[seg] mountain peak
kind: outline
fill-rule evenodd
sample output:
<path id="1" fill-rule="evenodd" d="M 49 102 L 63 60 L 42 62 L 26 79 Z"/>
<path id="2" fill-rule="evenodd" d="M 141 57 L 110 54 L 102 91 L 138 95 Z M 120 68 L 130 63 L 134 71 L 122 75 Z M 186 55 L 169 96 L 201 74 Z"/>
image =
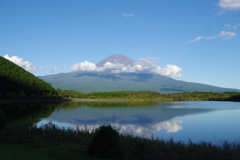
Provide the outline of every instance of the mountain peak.
<path id="1" fill-rule="evenodd" d="M 96 65 L 97 67 L 101 67 L 105 65 L 104 64 L 108 62 L 116 64 L 121 64 L 133 66 L 134 64 L 136 62 L 131 59 L 121 54 L 114 54 L 116 55 L 112 55 L 97 63 Z"/>

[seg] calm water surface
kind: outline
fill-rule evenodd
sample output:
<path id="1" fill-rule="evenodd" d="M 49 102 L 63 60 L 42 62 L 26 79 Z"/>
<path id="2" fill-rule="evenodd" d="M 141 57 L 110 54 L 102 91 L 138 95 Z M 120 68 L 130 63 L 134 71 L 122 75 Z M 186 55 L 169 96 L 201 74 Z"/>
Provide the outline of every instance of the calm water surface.
<path id="1" fill-rule="evenodd" d="M 224 140 L 233 141 L 240 140 L 240 128 L 239 124 L 240 120 L 240 102 L 214 102 L 210 101 L 194 102 L 190 102 L 160 102 L 136 103 L 138 104 L 130 103 L 84 103 L 86 104 L 77 103 L 69 108 L 61 108 L 55 109 L 53 113 L 47 118 L 42 118 L 40 122 L 36 125 L 40 126 L 51 121 L 61 127 L 82 128 L 86 125 L 90 127 L 96 128 L 100 125 L 106 124 L 106 125 L 110 124 L 115 127 L 120 129 L 121 133 L 141 136 L 148 137 L 152 136 L 167 140 L 171 138 L 176 141 L 182 140 L 187 142 L 190 138 L 193 142 L 198 142 L 203 140 L 215 143 L 218 143 Z"/>

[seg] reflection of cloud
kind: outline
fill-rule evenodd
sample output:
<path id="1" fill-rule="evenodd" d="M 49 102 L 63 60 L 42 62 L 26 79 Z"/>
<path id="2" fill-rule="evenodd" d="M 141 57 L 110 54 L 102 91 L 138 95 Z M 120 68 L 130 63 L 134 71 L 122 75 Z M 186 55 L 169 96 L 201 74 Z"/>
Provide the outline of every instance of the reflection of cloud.
<path id="1" fill-rule="evenodd" d="M 167 131 L 168 133 L 177 132 L 182 129 L 182 128 L 183 127 L 178 124 L 183 122 L 180 120 L 169 120 L 171 121 L 160 122 L 162 123 L 155 124 L 155 127 L 160 131 L 162 129 L 168 130 Z"/>
<path id="2" fill-rule="evenodd" d="M 93 63 L 86 61 L 76 64 L 72 65 L 71 70 L 74 71 L 98 71 L 98 72 L 107 70 L 111 70 L 112 73 L 119 73 L 123 72 L 128 73 L 153 73 L 167 76 L 172 77 L 181 77 L 182 75 L 178 73 L 182 70 L 182 69 L 175 65 L 172 65 L 168 64 L 166 68 L 162 68 L 159 66 L 155 64 L 156 58 L 140 58 L 138 63 L 135 63 L 133 66 L 120 64 L 116 64 L 108 62 L 105 63 L 103 67 L 98 67 Z"/>
<path id="3" fill-rule="evenodd" d="M 34 65 L 30 62 L 29 61 L 25 61 L 21 58 L 17 56 L 13 56 L 11 57 L 8 55 L 6 55 L 3 57 L 9 60 L 21 67 L 25 69 L 26 70 L 37 70 L 37 67 L 33 66 Z"/>
<path id="4" fill-rule="evenodd" d="M 137 135 L 149 137 L 154 133 L 158 132 L 163 129 L 167 131 L 167 133 L 177 132 L 183 128 L 178 124 L 182 123 L 182 120 L 168 120 L 170 121 L 166 121 L 158 123 L 152 125 L 152 124 L 143 125 L 137 124 L 125 124 L 113 123 L 110 125 L 117 129 L 120 128 L 120 130 L 119 132 L 123 134 L 133 135 Z M 74 129 L 76 129 L 77 126 L 80 129 L 85 129 L 85 125 L 80 125 L 78 126 L 74 125 L 69 126 Z M 87 128 L 91 129 L 96 128 L 97 128 L 101 125 L 87 125 Z"/>
<path id="5" fill-rule="evenodd" d="M 204 37 L 198 37 L 190 41 L 187 42 L 192 43 L 200 41 L 198 40 L 204 39 L 209 40 L 217 38 L 222 38 L 223 40 L 227 40 L 232 39 L 235 35 L 236 37 L 236 33 L 232 32 L 222 31 L 217 35 L 215 36 L 206 37 L 202 36 Z"/>

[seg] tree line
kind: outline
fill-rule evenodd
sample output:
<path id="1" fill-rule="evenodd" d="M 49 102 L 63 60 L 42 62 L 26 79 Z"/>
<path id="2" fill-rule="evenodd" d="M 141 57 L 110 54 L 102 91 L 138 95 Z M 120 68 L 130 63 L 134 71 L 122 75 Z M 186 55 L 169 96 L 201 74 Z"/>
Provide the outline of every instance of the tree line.
<path id="1" fill-rule="evenodd" d="M 197 91 L 193 92 L 173 93 L 169 94 L 160 94 L 159 92 L 153 91 L 125 91 L 105 92 L 99 92 L 85 93 L 79 92 L 72 90 L 60 90 L 58 87 L 57 91 L 59 96 L 63 98 L 82 98 L 95 99 L 122 99 L 137 100 L 141 100 L 162 101 L 240 101 L 240 92 L 233 92 L 229 91 L 221 93 L 211 92 L 201 92 Z"/>
<path id="2" fill-rule="evenodd" d="M 99 99 L 123 99 L 136 100 L 167 101 L 240 101 L 240 92 L 225 92 L 221 93 L 209 92 L 201 92 L 197 91 L 193 92 L 176 93 L 168 94 L 161 94 L 155 91 L 125 91 L 103 92 L 99 92 L 85 93 L 72 90 L 65 90 L 57 89 L 53 88 L 50 84 L 44 81 L 10 61 L 0 56 L 0 92 L 0 99 L 29 99 L 27 100 L 36 99 L 63 99 L 76 98 Z"/>
<path id="3" fill-rule="evenodd" d="M 0 71 L 1 69 L 0 76 L 0 81 L 1 85 L 0 86 L 0 98 L 5 98 L 16 99 L 20 98 L 21 99 L 31 98 L 34 99 L 40 97 L 45 98 L 57 96 L 57 91 L 48 83 L 35 76 L 29 72 L 25 71 L 25 70 L 14 63 L 0 56 Z"/>

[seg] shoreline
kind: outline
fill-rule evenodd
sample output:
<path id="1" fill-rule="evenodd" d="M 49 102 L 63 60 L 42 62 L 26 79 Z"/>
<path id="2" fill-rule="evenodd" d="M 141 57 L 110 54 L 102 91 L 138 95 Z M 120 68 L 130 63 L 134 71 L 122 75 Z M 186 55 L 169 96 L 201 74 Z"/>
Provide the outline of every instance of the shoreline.
<path id="1" fill-rule="evenodd" d="M 37 103 L 48 102 L 126 102 L 130 100 L 126 99 L 60 99 L 44 100 L 40 100 L 42 99 L 36 100 L 10 100 L 2 99 L 1 101 L 0 99 L 0 103 L 12 103 L 33 102 Z"/>
<path id="2" fill-rule="evenodd" d="M 14 103 L 27 102 L 40 102 L 38 103 L 43 102 L 69 102 L 72 100 L 60 99 L 55 100 L 57 99 L 53 100 L 40 100 L 42 99 L 36 100 L 10 100 L 2 99 L 1 101 L 0 99 L 0 103 L 6 103 L 6 102 L 10 103 Z"/>
<path id="3" fill-rule="evenodd" d="M 71 99 L 71 101 L 76 102 L 126 102 L 129 100 L 125 99 Z"/>

